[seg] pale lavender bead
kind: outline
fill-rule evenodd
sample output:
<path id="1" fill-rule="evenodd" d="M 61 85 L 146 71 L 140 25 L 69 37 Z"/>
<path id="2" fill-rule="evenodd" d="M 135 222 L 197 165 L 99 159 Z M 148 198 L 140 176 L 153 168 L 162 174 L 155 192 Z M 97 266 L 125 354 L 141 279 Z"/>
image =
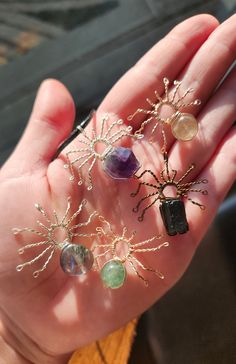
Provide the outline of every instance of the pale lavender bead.
<path id="1" fill-rule="evenodd" d="M 61 251 L 60 262 L 61 267 L 66 274 L 73 275 L 79 275 L 86 274 L 92 268 L 94 260 L 93 254 L 92 254 L 91 250 L 80 244 L 72 244 L 68 243 Z"/>
<path id="2" fill-rule="evenodd" d="M 112 149 L 112 150 L 106 157 L 103 163 L 103 167 L 105 172 L 111 177 L 115 179 L 127 179 L 132 177 L 137 171 L 140 167 L 140 164 L 136 157 L 131 149 L 122 147 L 116 147 Z"/>

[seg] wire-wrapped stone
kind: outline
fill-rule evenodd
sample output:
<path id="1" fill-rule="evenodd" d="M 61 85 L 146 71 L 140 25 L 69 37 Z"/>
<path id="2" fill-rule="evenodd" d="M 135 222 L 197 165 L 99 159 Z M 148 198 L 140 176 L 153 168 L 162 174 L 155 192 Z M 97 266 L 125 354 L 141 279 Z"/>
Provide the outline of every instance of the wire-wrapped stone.
<path id="1" fill-rule="evenodd" d="M 171 126 L 172 132 L 175 138 L 182 141 L 189 141 L 193 139 L 196 135 L 198 131 L 198 124 L 196 119 L 193 115 L 186 113 L 180 113 L 180 116 L 175 119 L 172 123 Z"/>
<path id="2" fill-rule="evenodd" d="M 131 149 L 123 147 L 114 147 L 108 154 L 104 160 L 103 163 L 103 168 L 106 173 L 111 177 L 115 179 L 127 179 L 132 177 L 137 171 L 140 167 L 140 163 L 139 162 Z"/>
<path id="3" fill-rule="evenodd" d="M 185 209 L 183 201 L 179 199 L 176 199 L 172 198 L 174 199 L 169 199 L 162 202 L 159 208 L 161 213 L 162 219 L 166 229 L 168 235 L 172 236 L 178 234 L 176 233 L 182 234 L 186 233 L 189 229 L 188 223 L 186 217 Z"/>
<path id="4" fill-rule="evenodd" d="M 103 267 L 101 271 L 101 278 L 105 286 L 109 288 L 116 289 L 121 287 L 124 283 L 126 276 L 126 270 L 124 266 L 120 260 L 116 259 L 111 259 L 113 260 L 108 261 Z"/>
<path id="5" fill-rule="evenodd" d="M 90 271 L 93 265 L 94 259 L 92 252 L 87 248 L 81 244 L 71 244 L 69 243 L 65 245 L 61 252 L 60 261 L 60 263 L 61 267 L 66 274 L 71 275 L 80 275 L 85 274 L 89 271 Z"/>

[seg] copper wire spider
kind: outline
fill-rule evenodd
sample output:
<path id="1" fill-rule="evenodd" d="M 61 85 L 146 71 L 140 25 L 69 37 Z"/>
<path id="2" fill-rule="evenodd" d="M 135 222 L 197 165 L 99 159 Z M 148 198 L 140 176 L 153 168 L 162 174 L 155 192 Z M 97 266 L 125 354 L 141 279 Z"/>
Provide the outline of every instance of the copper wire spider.
<path id="1" fill-rule="evenodd" d="M 177 170 L 171 169 L 171 172 L 169 169 L 169 163 L 167 153 L 164 153 L 164 167 L 160 174 L 160 179 L 150 170 L 145 170 L 138 176 L 134 176 L 138 179 L 140 179 L 146 174 L 148 174 L 154 179 L 155 183 L 139 182 L 138 188 L 135 192 L 131 193 L 131 197 L 137 196 L 142 186 L 147 186 L 153 188 L 154 192 L 150 193 L 142 198 L 133 209 L 133 212 L 138 212 L 142 204 L 148 199 L 154 197 L 153 201 L 143 209 L 141 214 L 138 218 L 139 221 L 143 221 L 146 211 L 158 201 L 161 202 L 173 199 L 173 197 L 167 197 L 164 193 L 165 188 L 168 186 L 174 186 L 176 189 L 176 198 L 179 199 L 183 197 L 187 199 L 204 210 L 205 206 L 191 199 L 188 195 L 191 192 L 198 192 L 207 195 L 208 191 L 204 189 L 197 189 L 192 187 L 201 183 L 205 184 L 209 182 L 207 179 L 198 180 L 190 182 L 183 183 L 184 179 L 188 176 L 195 167 L 195 164 L 191 164 L 187 170 L 180 179 L 176 180 Z"/>
<path id="2" fill-rule="evenodd" d="M 138 277 L 148 287 L 148 281 L 138 272 L 137 266 L 145 271 L 151 272 L 157 275 L 160 279 L 164 279 L 164 276 L 161 272 L 150 267 L 145 266 L 134 254 L 138 253 L 155 252 L 159 251 L 161 248 L 170 246 L 168 242 L 165 242 L 155 247 L 145 247 L 150 243 L 163 237 L 162 235 L 156 236 L 137 243 L 133 242 L 136 235 L 136 231 L 133 231 L 130 237 L 127 237 L 127 228 L 123 227 L 122 235 L 117 235 L 113 230 L 110 223 L 101 216 L 98 217 L 107 227 L 106 231 L 101 227 L 97 227 L 97 231 L 100 238 L 104 237 L 108 243 L 104 244 L 96 243 L 92 249 L 93 252 L 97 250 L 102 250 L 102 252 L 94 256 L 95 264 L 99 270 L 98 260 L 103 257 L 105 257 L 108 255 L 112 258 L 108 260 L 117 260 L 124 264 L 128 262 L 132 269 Z M 123 246 L 122 245 L 126 248 L 126 252 L 121 256 L 119 249 Z"/>
<path id="3" fill-rule="evenodd" d="M 197 99 L 191 102 L 186 103 L 182 100 L 184 100 L 188 94 L 192 93 L 195 90 L 192 88 L 188 88 L 182 96 L 178 96 L 178 91 L 180 87 L 182 82 L 177 80 L 173 81 L 174 87 L 172 96 L 170 95 L 169 88 L 169 80 L 165 77 L 163 80 L 165 90 L 163 98 L 156 91 L 154 92 L 157 100 L 157 102 L 153 102 L 148 97 L 146 100 L 151 107 L 150 111 L 149 109 L 138 108 L 133 114 L 129 115 L 127 119 L 130 121 L 138 114 L 144 114 L 148 116 L 141 124 L 139 129 L 134 133 L 137 135 L 142 134 L 145 128 L 151 121 L 155 120 L 154 126 L 151 132 L 151 136 L 154 133 L 158 125 L 170 124 L 179 117 L 181 113 L 179 109 L 190 106 L 197 106 L 201 104 L 201 100 Z M 161 117 L 161 110 L 164 105 L 168 106 L 174 111 L 170 116 L 165 118 Z"/>
<path id="4" fill-rule="evenodd" d="M 41 268 L 33 272 L 33 277 L 36 278 L 38 277 L 40 273 L 46 269 L 56 250 L 62 250 L 67 244 L 72 242 L 74 237 L 88 237 L 97 236 L 96 232 L 92 234 L 86 234 L 75 231 L 79 228 L 89 225 L 93 217 L 98 216 L 96 211 L 91 214 L 86 222 L 79 223 L 77 224 L 73 224 L 73 220 L 80 214 L 87 201 L 83 200 L 74 214 L 70 217 L 68 217 L 71 206 L 71 200 L 72 199 L 68 198 L 67 208 L 63 217 L 59 221 L 58 215 L 55 210 L 53 213 L 54 217 L 54 221 L 51 221 L 43 208 L 39 204 L 35 204 L 35 208 L 39 211 L 44 218 L 46 220 L 47 224 L 37 221 L 38 226 L 42 229 L 40 231 L 32 228 L 27 227 L 23 228 L 14 228 L 13 231 L 15 235 L 25 232 L 33 233 L 43 239 L 39 242 L 32 242 L 18 249 L 18 253 L 21 255 L 27 250 L 37 247 L 42 246 L 44 250 L 38 254 L 32 259 L 23 263 L 18 265 L 16 268 L 17 271 L 20 271 L 27 266 L 30 266 L 42 258 L 48 253 L 50 253 L 47 258 L 45 262 Z M 58 238 L 55 234 L 58 234 L 62 235 Z"/>
<path id="5" fill-rule="evenodd" d="M 107 156 L 112 150 L 115 143 L 124 137 L 127 136 L 134 138 L 140 138 L 140 136 L 135 136 L 132 132 L 132 127 L 130 126 L 121 127 L 123 124 L 123 120 L 120 119 L 116 121 L 112 122 L 110 126 L 106 125 L 109 119 L 109 115 L 105 115 L 102 119 L 100 129 L 98 133 L 95 129 L 92 129 L 92 134 L 90 137 L 83 128 L 80 128 L 81 134 L 80 138 L 81 139 L 77 140 L 85 146 L 83 148 L 71 150 L 66 153 L 67 162 L 64 166 L 64 168 L 69 168 L 71 176 L 70 179 L 72 182 L 75 178 L 74 167 L 78 162 L 77 170 L 79 174 L 79 180 L 78 184 L 81 185 L 84 181 L 81 174 L 83 167 L 88 166 L 88 185 L 87 189 L 89 190 L 93 189 L 92 170 L 95 164 L 99 160 L 104 161 Z M 97 149 L 97 145 L 103 145 L 105 149 L 101 153 Z M 115 131 L 112 130 L 116 127 L 120 128 Z M 70 157 L 75 155 L 75 158 L 71 160 Z"/>

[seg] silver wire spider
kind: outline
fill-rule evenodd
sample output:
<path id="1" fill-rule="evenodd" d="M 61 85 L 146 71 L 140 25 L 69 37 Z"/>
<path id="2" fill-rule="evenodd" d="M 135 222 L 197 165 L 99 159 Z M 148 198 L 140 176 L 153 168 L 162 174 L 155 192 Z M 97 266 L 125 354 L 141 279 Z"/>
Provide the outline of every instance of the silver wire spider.
<path id="1" fill-rule="evenodd" d="M 133 114 L 129 115 L 127 119 L 130 121 L 138 114 L 143 114 L 147 115 L 147 119 L 146 119 L 141 123 L 140 128 L 136 130 L 135 134 L 141 134 L 147 125 L 153 120 L 155 120 L 154 126 L 151 132 L 151 136 L 154 133 L 158 125 L 161 124 L 163 127 L 163 124 L 170 124 L 181 114 L 180 109 L 185 107 L 192 106 L 196 106 L 201 104 L 201 100 L 197 99 L 191 102 L 186 103 L 183 101 L 186 97 L 186 96 L 195 90 L 192 88 L 188 88 L 182 96 L 178 96 L 178 91 L 180 87 L 182 82 L 177 80 L 173 81 L 174 87 L 172 96 L 170 95 L 169 88 L 169 80 L 165 77 L 163 80 L 164 86 L 165 88 L 164 97 L 161 97 L 155 90 L 154 92 L 158 102 L 153 102 L 148 98 L 146 99 L 147 103 L 151 106 L 151 110 L 146 109 L 138 108 Z M 173 111 L 172 115 L 166 118 L 161 117 L 161 110 L 164 105 L 169 106 Z"/>
<path id="2" fill-rule="evenodd" d="M 93 188 L 92 176 L 91 172 L 97 160 L 104 161 L 107 156 L 112 150 L 115 143 L 121 139 L 126 136 L 133 138 L 138 138 L 142 137 L 131 134 L 133 128 L 130 126 L 119 127 L 123 124 L 123 120 L 120 119 L 116 121 L 112 122 L 110 126 L 106 125 L 108 120 L 110 116 L 106 115 L 102 118 L 101 125 L 99 133 L 92 128 L 92 135 L 90 136 L 86 133 L 84 129 L 79 127 L 81 132 L 81 136 L 77 141 L 85 146 L 83 148 L 71 150 L 66 153 L 67 162 L 64 166 L 65 168 L 69 168 L 71 175 L 70 180 L 72 181 L 75 179 L 75 175 L 73 166 L 78 163 L 77 169 L 79 176 L 79 180 L 78 184 L 81 185 L 84 181 L 81 172 L 84 166 L 87 165 L 88 167 L 88 185 L 87 189 L 90 190 Z M 97 147 L 102 146 L 105 148 L 102 152 L 98 152 Z M 71 155 L 75 155 L 75 159 L 70 160 Z M 112 130 L 118 127 L 118 130 L 114 131 Z"/>
<path id="3" fill-rule="evenodd" d="M 27 250 L 33 248 L 40 247 L 44 247 L 42 252 L 38 254 L 32 259 L 23 263 L 18 265 L 16 268 L 17 271 L 20 271 L 27 266 L 30 266 L 42 258 L 48 253 L 50 253 L 46 260 L 41 268 L 33 272 L 33 277 L 36 278 L 38 277 L 40 273 L 46 269 L 48 264 L 52 258 L 56 250 L 62 250 L 68 243 L 72 242 L 75 237 L 88 237 L 97 236 L 97 233 L 91 234 L 85 234 L 75 231 L 78 229 L 85 226 L 89 225 L 93 217 L 98 216 L 96 211 L 91 214 L 86 222 L 76 224 L 72 224 L 73 220 L 75 220 L 80 213 L 87 202 L 86 200 L 83 200 L 74 214 L 70 217 L 68 217 L 71 206 L 71 200 L 69 197 L 66 211 L 63 217 L 59 220 L 58 216 L 55 210 L 53 212 L 54 217 L 54 221 L 51 221 L 43 208 L 39 204 L 35 204 L 35 208 L 39 211 L 44 218 L 48 224 L 41 223 L 38 219 L 37 224 L 41 229 L 40 231 L 32 228 L 27 227 L 23 228 L 14 228 L 13 231 L 15 235 L 20 234 L 26 232 L 32 233 L 42 238 L 42 241 L 36 242 L 32 242 L 18 249 L 18 254 L 23 254 Z"/>
<path id="4" fill-rule="evenodd" d="M 191 164 L 185 173 L 176 181 L 177 170 L 171 169 L 171 173 L 169 169 L 169 164 L 168 157 L 166 153 L 164 153 L 164 167 L 160 174 L 160 179 L 150 170 L 145 170 L 138 176 L 134 176 L 138 179 L 141 179 L 145 174 L 149 174 L 153 178 L 155 182 L 153 183 L 145 182 L 139 182 L 138 188 L 135 192 L 131 193 L 131 197 L 137 196 L 142 186 L 147 186 L 153 188 L 154 192 L 150 193 L 139 200 L 135 208 L 133 208 L 133 212 L 138 212 L 142 204 L 148 199 L 154 197 L 154 200 L 147 206 L 143 209 L 141 214 L 138 218 L 139 221 L 143 221 L 146 211 L 153 205 L 158 201 L 162 202 L 164 201 L 173 199 L 173 197 L 167 197 L 164 193 L 164 191 L 167 186 L 171 186 L 175 187 L 176 191 L 176 198 L 180 198 L 182 197 L 186 198 L 194 204 L 198 206 L 204 210 L 205 206 L 191 199 L 188 195 L 191 192 L 198 192 L 207 195 L 209 191 L 202 189 L 196 189 L 192 187 L 201 183 L 205 184 L 209 182 L 207 179 L 198 180 L 189 182 L 183 183 L 184 180 L 190 173 L 195 167 L 195 165 Z"/>
<path id="5" fill-rule="evenodd" d="M 113 230 L 110 223 L 101 216 L 98 218 L 106 225 L 107 229 L 101 227 L 97 227 L 96 229 L 100 238 L 104 237 L 103 238 L 108 242 L 104 244 L 96 243 L 92 248 L 93 252 L 97 251 L 102 250 L 102 252 L 98 254 L 94 254 L 95 265 L 99 271 L 100 270 L 98 261 L 103 257 L 109 255 L 112 259 L 117 260 L 124 264 L 128 262 L 132 269 L 138 277 L 148 287 L 148 282 L 139 272 L 137 268 L 141 268 L 145 271 L 151 272 L 157 275 L 160 279 L 164 279 L 164 275 L 159 271 L 152 268 L 144 265 L 135 255 L 139 253 L 153 252 L 157 252 L 162 248 L 170 246 L 168 242 L 164 242 L 155 247 L 145 247 L 150 243 L 163 237 L 162 235 L 157 236 L 153 236 L 153 237 L 140 242 L 133 242 L 137 233 L 133 231 L 130 237 L 127 237 L 127 228 L 123 227 L 122 235 L 117 235 Z M 122 250 L 122 246 L 127 251 L 121 256 L 120 250 Z"/>

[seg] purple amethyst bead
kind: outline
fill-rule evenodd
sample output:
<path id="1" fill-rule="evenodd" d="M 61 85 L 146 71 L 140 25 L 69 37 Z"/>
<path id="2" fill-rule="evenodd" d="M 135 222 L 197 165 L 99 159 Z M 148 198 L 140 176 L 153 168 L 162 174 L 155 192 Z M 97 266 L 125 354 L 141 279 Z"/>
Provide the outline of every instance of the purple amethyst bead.
<path id="1" fill-rule="evenodd" d="M 127 179 L 132 177 L 137 171 L 140 167 L 139 161 L 136 158 L 134 154 L 131 149 L 122 147 L 116 147 L 112 149 L 112 150 L 106 157 L 103 163 L 103 167 L 105 172 L 111 177 L 115 179 Z"/>

